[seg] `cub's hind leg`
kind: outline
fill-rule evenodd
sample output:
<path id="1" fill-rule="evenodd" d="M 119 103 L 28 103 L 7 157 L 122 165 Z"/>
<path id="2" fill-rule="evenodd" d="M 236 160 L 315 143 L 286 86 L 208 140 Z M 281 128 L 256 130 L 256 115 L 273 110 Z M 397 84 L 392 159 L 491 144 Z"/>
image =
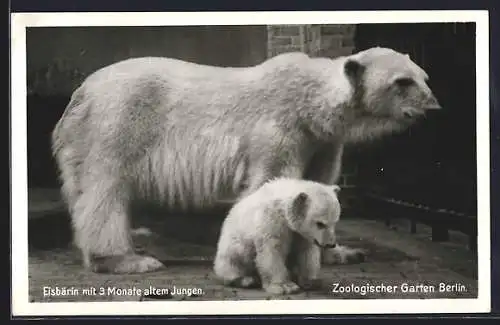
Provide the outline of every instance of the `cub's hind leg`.
<path id="1" fill-rule="evenodd" d="M 224 285 L 232 287 L 253 288 L 260 286 L 260 282 L 257 275 L 252 257 L 248 255 L 244 256 L 245 250 L 243 249 L 238 249 L 237 244 L 231 247 L 225 248 L 220 245 L 214 260 L 214 271 L 218 279 L 222 281 Z"/>
<path id="2" fill-rule="evenodd" d="M 215 273 L 219 280 L 226 286 L 232 287 L 249 288 L 254 288 L 259 286 L 259 281 L 257 277 L 238 265 L 239 263 L 226 256 L 227 257 L 219 257 L 215 262 L 214 269 Z"/>

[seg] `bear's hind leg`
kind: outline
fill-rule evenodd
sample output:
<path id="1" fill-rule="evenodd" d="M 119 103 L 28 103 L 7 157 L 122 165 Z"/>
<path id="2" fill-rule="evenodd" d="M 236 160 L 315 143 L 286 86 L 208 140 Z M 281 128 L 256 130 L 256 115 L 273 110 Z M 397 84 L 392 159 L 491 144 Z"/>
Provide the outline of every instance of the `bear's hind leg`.
<path id="1" fill-rule="evenodd" d="M 75 204 L 72 215 L 75 238 L 75 243 L 82 252 L 84 266 L 95 272 L 112 273 L 142 273 L 156 270 L 162 267 L 162 263 L 153 257 L 138 255 L 134 252 L 129 226 L 128 205 L 128 195 L 126 187 L 123 183 L 104 177 L 99 178 L 82 192 Z"/>
<path id="2" fill-rule="evenodd" d="M 61 182 L 61 193 L 63 201 L 66 203 L 69 213 L 72 214 L 78 198 L 81 194 L 80 185 L 80 179 L 82 158 L 82 154 L 79 154 L 80 151 L 72 144 L 67 144 L 63 145 L 59 144 L 57 137 L 54 141 L 57 143 L 58 147 L 53 149 L 54 158 L 55 158 L 59 172 L 59 178 Z"/>

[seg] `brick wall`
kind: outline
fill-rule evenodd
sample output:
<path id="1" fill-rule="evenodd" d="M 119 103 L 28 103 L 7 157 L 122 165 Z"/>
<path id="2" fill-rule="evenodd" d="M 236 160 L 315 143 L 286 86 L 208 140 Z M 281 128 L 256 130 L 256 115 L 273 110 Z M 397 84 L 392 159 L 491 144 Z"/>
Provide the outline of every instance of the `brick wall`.
<path id="1" fill-rule="evenodd" d="M 281 53 L 288 52 L 296 51 L 300 51 L 305 52 L 305 35 L 304 30 L 305 25 L 271 25 L 267 26 L 268 34 L 268 57 L 272 57 Z"/>
<path id="2" fill-rule="evenodd" d="M 354 41 L 355 25 L 315 25 L 320 30 L 321 42 L 320 49 L 318 55 L 321 56 L 331 57 L 332 58 L 340 56 L 348 55 L 352 53 L 354 49 Z"/>
<path id="3" fill-rule="evenodd" d="M 352 53 L 354 46 L 354 41 L 355 25 L 267 25 L 268 33 L 268 57 L 272 57 L 278 54 L 293 51 L 299 51 L 307 53 L 312 56 L 317 56 L 336 57 Z"/>
<path id="4" fill-rule="evenodd" d="M 267 27 L 268 31 L 268 57 L 272 57 L 281 53 L 296 51 L 304 52 L 312 56 L 320 56 L 333 58 L 351 54 L 354 49 L 354 41 L 355 25 L 275 25 Z M 357 168 L 355 164 L 351 163 L 352 159 L 350 154 L 346 154 L 344 158 L 342 173 L 339 184 L 345 188 L 350 187 L 356 183 Z"/>

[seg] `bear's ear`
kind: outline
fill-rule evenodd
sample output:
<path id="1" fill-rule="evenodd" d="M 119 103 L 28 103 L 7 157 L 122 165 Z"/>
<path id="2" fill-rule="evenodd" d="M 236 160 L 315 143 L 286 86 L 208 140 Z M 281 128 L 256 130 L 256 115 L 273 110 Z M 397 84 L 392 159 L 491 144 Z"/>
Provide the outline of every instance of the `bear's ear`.
<path id="1" fill-rule="evenodd" d="M 347 76 L 352 79 L 357 80 L 361 77 L 364 72 L 365 68 L 361 63 L 354 59 L 350 58 L 344 63 L 344 71 Z"/>
<path id="2" fill-rule="evenodd" d="M 292 207 L 293 213 L 296 216 L 301 216 L 305 215 L 309 198 L 309 197 L 306 193 L 302 192 L 301 191 L 294 199 L 292 203 Z"/>
<path id="3" fill-rule="evenodd" d="M 335 184 L 331 186 L 334 192 L 336 193 L 340 192 L 341 189 L 340 186 L 339 186 Z"/>

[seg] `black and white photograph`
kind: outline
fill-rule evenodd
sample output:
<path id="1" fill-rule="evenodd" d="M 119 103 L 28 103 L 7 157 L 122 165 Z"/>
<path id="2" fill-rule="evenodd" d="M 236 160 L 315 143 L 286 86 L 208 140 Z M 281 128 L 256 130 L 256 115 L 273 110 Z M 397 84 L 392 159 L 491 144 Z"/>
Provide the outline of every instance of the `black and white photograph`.
<path id="1" fill-rule="evenodd" d="M 185 315 L 489 312 L 490 282 L 488 11 L 346 12 L 34 13 L 12 15 L 12 103 L 11 114 L 12 150 L 12 311 L 19 315 Z"/>

